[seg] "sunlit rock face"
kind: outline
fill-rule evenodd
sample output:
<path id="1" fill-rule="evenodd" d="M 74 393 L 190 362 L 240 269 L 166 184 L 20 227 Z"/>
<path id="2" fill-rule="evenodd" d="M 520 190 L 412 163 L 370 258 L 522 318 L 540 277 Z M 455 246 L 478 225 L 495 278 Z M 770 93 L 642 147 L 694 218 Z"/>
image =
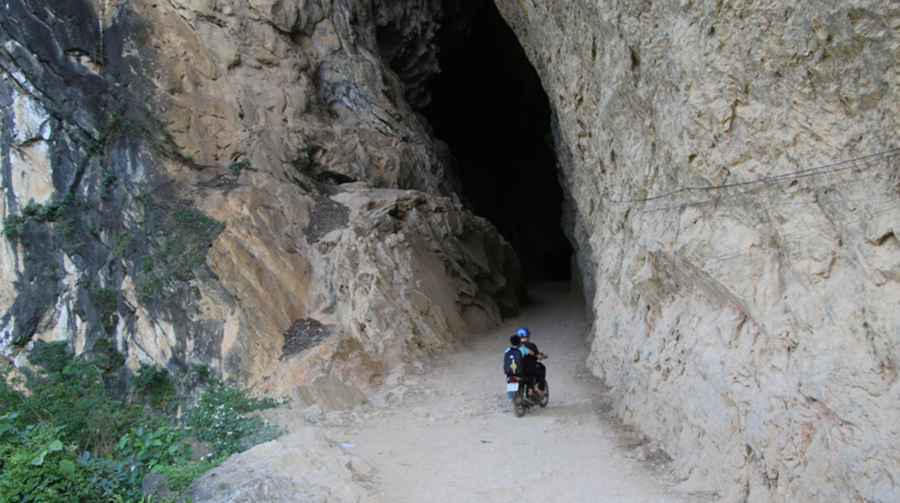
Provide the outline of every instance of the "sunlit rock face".
<path id="1" fill-rule="evenodd" d="M 521 289 L 516 256 L 492 226 L 459 206 L 448 150 L 416 111 L 431 104 L 430 79 L 441 65 L 435 44 L 440 22 L 464 32 L 471 5 L 457 1 L 267 0 L 88 1 L 8 0 L 0 5 L 0 181 L 4 236 L 0 245 L 0 353 L 24 367 L 34 341 L 67 340 L 75 351 L 107 360 L 113 373 L 157 363 L 181 374 L 198 364 L 264 393 L 287 394 L 335 407 L 351 405 L 465 335 L 515 311 Z M 495 1 L 520 40 L 549 97 L 556 151 L 566 196 L 564 227 L 577 251 L 573 274 L 593 315 L 589 367 L 611 386 L 617 413 L 675 457 L 685 491 L 716 492 L 723 501 L 898 501 L 900 465 L 900 308 L 900 180 L 898 174 L 900 8 L 888 1 L 771 2 Z M 874 154 L 853 164 L 828 163 Z"/>
<path id="2" fill-rule="evenodd" d="M 0 175 L 5 235 L 0 246 L 0 353 L 22 367 L 35 341 L 67 340 L 74 351 L 109 361 L 112 374 L 124 375 L 144 364 L 161 365 L 180 376 L 199 365 L 261 392 L 293 396 L 336 406 L 350 405 L 472 331 L 495 323 L 518 308 L 519 276 L 516 255 L 490 224 L 460 207 L 444 144 L 434 139 L 407 99 L 419 106 L 428 100 L 422 84 L 436 69 L 431 38 L 441 14 L 440 1 L 402 9 L 390 2 L 303 0 L 288 2 L 260 0 L 72 1 L 11 0 L 0 6 Z"/>
<path id="3" fill-rule="evenodd" d="M 898 77 L 900 8 L 891 1 L 815 2 L 657 2 L 601 1 L 540 2 L 497 0 L 537 69 L 555 112 L 558 151 L 570 200 L 568 230 L 576 243 L 580 275 L 593 316 L 590 368 L 611 386 L 617 413 L 662 446 L 677 462 L 686 491 L 716 491 L 724 501 L 900 501 L 900 429 L 900 386 L 896 370 L 900 357 L 900 183 L 897 152 L 785 178 L 715 190 L 678 190 L 682 188 L 740 184 L 900 147 L 900 81 Z"/>

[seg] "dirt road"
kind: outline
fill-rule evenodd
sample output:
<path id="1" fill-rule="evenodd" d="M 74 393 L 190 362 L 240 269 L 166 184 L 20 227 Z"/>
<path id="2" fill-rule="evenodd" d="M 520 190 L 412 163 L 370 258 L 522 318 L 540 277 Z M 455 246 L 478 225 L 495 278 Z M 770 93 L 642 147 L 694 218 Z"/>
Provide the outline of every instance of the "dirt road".
<path id="1" fill-rule="evenodd" d="M 684 503 L 694 500 L 669 492 L 662 460 L 647 459 L 646 449 L 604 413 L 603 386 L 584 371 L 586 323 L 579 298 L 554 285 L 535 292 L 536 302 L 519 317 L 486 334 L 470 338 L 459 351 L 448 354 L 436 368 L 402 387 L 403 399 L 365 420 L 332 431 L 331 437 L 342 439 L 345 448 L 368 462 L 374 469 L 372 489 L 383 501 L 395 503 L 450 502 L 522 503 L 527 502 L 585 502 Z M 547 409 L 531 409 L 525 417 L 515 418 L 505 394 L 505 382 L 501 372 L 502 355 L 511 333 L 519 325 L 529 326 L 540 349 L 551 356 L 547 363 L 551 397 Z"/>

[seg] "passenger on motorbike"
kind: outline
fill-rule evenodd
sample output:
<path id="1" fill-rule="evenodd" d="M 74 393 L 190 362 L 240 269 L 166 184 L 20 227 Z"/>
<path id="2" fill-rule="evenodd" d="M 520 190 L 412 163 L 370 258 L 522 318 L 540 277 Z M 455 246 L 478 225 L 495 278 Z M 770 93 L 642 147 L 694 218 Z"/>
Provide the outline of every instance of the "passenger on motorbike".
<path id="1" fill-rule="evenodd" d="M 523 327 L 517 330 L 516 334 L 519 338 L 521 342 L 520 349 L 523 355 L 524 376 L 532 382 L 536 384 L 535 389 L 541 396 L 546 389 L 546 367 L 539 361 L 547 358 L 547 355 L 539 351 L 538 347 L 534 343 L 530 341 L 530 329 Z"/>

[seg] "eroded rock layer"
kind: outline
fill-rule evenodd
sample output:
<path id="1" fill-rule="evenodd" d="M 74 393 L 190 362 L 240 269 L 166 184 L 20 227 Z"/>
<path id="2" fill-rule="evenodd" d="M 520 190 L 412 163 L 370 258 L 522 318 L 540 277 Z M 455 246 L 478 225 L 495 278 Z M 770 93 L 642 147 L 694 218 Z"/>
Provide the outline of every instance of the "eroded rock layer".
<path id="1" fill-rule="evenodd" d="M 0 171 L 5 236 L 0 244 L 0 352 L 21 367 L 35 341 L 66 340 L 75 352 L 104 358 L 113 373 L 122 361 L 133 371 L 143 364 L 161 365 L 178 374 L 198 365 L 266 393 L 293 395 L 337 406 L 346 406 L 471 330 L 498 321 L 501 313 L 516 311 L 520 289 L 516 256 L 490 224 L 462 209 L 453 191 L 454 182 L 445 165 L 449 154 L 407 102 L 434 67 L 433 34 L 442 9 L 438 1 L 402 9 L 389 2 L 302 0 L 67 1 L 11 0 L 0 6 Z"/>
<path id="2" fill-rule="evenodd" d="M 434 42 L 443 11 L 471 15 L 460 1 L 277 0 L 8 0 L 0 5 L 0 208 L 5 223 L 0 255 L 0 353 L 22 366 L 34 340 L 67 340 L 74 350 L 116 365 L 160 364 L 177 373 L 198 363 L 262 391 L 294 394 L 335 407 L 351 404 L 471 328 L 484 327 L 518 306 L 518 266 L 511 250 L 490 225 L 459 207 L 447 149 L 413 110 L 429 103 L 428 79 L 438 68 Z M 900 7 L 887 0 L 772 2 L 573 0 L 562 2 L 496 0 L 540 75 L 554 112 L 557 155 L 568 196 L 566 229 L 577 249 L 577 277 L 594 316 L 590 367 L 612 386 L 617 412 L 676 458 L 685 490 L 716 492 L 726 501 L 900 501 L 900 390 L 897 368 L 900 357 L 900 180 L 898 174 Z M 877 154 L 851 163 L 828 163 Z"/>
<path id="3" fill-rule="evenodd" d="M 662 444 L 681 470 L 683 490 L 718 492 L 722 501 L 900 501 L 900 429 L 900 387 L 897 370 L 900 359 L 900 182 L 897 153 L 900 126 L 900 9 L 891 1 L 812 2 L 714 1 L 650 2 L 581 0 L 556 2 L 498 0 L 498 6 L 521 40 L 541 77 L 556 116 L 557 148 L 570 200 L 568 229 L 577 246 L 580 275 L 594 317 L 590 367 L 612 387 L 619 415 Z M 885 152 L 861 161 L 815 169 L 836 160 Z M 681 190 L 726 185 L 716 190 Z"/>

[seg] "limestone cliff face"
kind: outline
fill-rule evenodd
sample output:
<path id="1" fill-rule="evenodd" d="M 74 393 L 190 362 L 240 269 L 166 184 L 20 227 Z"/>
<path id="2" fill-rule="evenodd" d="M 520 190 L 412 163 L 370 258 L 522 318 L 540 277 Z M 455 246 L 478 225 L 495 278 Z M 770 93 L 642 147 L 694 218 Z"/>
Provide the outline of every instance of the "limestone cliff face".
<path id="1" fill-rule="evenodd" d="M 468 8 L 456 1 L 272 0 L 8 0 L 0 5 L 0 210 L 5 222 L 0 254 L 0 353 L 22 366 L 36 340 L 68 340 L 75 351 L 136 367 L 141 363 L 159 363 L 178 373 L 198 363 L 264 392 L 292 393 L 333 406 L 350 404 L 472 328 L 484 326 L 517 309 L 518 269 L 513 252 L 490 225 L 459 207 L 446 150 L 412 108 L 429 102 L 428 79 L 437 69 L 433 41 L 444 8 L 464 19 Z M 569 208 L 565 225 L 577 249 L 578 278 L 594 317 L 590 366 L 612 386 L 617 412 L 678 459 L 685 490 L 719 492 L 723 501 L 900 501 L 900 383 L 900 186 L 897 136 L 900 129 L 900 8 L 889 0 L 803 1 L 785 5 L 757 0 L 656 2 L 496 0 L 540 74 L 554 111 L 556 147 Z M 858 162 L 815 169 L 832 161 L 882 152 Z"/>
<path id="2" fill-rule="evenodd" d="M 400 10 L 391 3 L 344 0 L 272 0 L 76 1 L 11 0 L 0 7 L 0 174 L 5 236 L 0 243 L 0 353 L 25 366 L 29 347 L 37 340 L 68 340 L 76 352 L 125 359 L 127 368 L 156 363 L 178 373 L 198 364 L 264 392 L 302 396 L 338 406 L 348 404 L 470 330 L 497 321 L 502 310 L 516 311 L 518 299 L 518 264 L 511 249 L 489 224 L 462 209 L 453 192 L 454 180 L 445 170 L 447 148 L 433 138 L 405 99 L 428 100 L 416 83 L 434 70 L 431 40 L 440 2 Z"/>
<path id="3" fill-rule="evenodd" d="M 897 149 L 900 129 L 900 7 L 890 1 L 812 2 L 664 2 L 598 1 L 541 2 L 498 0 L 501 12 L 517 33 L 542 78 L 556 115 L 557 146 L 570 203 L 570 233 L 577 245 L 582 280 L 594 318 L 590 367 L 612 386 L 618 414 L 660 443 L 681 468 L 685 490 L 719 492 L 723 501 L 900 501 L 900 429 L 900 387 L 897 370 L 900 359 L 900 180 L 897 151 L 850 164 L 798 173 L 833 161 Z M 719 190 L 679 190 L 733 184 Z M 793 172 L 793 176 L 742 184 Z"/>

